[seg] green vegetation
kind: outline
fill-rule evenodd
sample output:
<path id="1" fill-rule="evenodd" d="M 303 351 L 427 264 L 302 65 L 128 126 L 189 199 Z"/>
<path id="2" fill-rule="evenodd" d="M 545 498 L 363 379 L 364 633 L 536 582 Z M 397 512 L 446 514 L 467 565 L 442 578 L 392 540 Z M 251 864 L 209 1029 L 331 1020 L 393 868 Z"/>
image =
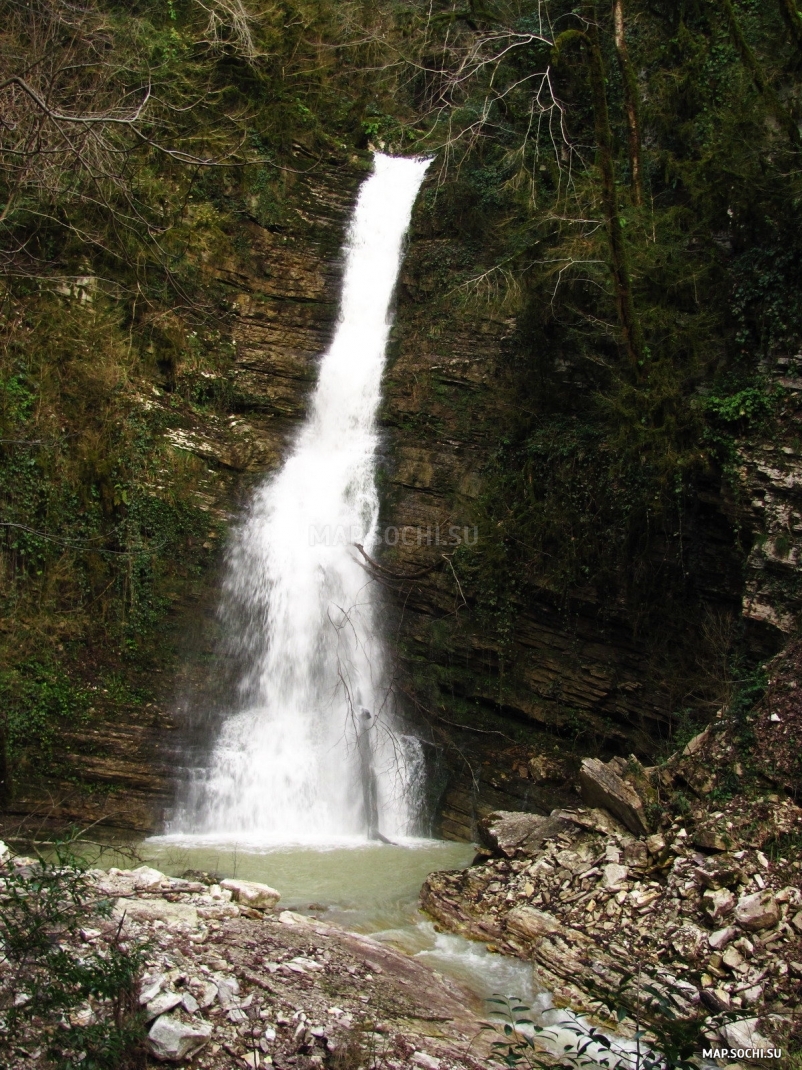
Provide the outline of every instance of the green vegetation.
<path id="1" fill-rule="evenodd" d="M 652 674 L 679 711 L 689 705 L 708 714 L 722 703 L 730 686 L 717 669 L 706 681 L 697 662 L 721 665 L 740 647 L 736 602 L 702 593 L 712 587 L 735 589 L 751 534 L 741 526 L 738 447 L 784 435 L 797 405 L 777 377 L 793 373 L 802 334 L 802 228 L 799 153 L 800 91 L 798 57 L 784 4 L 627 1 L 610 6 L 557 0 L 538 5 L 517 1 L 456 9 L 432 22 L 416 54 L 430 76 L 417 82 L 419 108 L 430 123 L 419 144 L 439 147 L 444 166 L 418 225 L 438 256 L 442 238 L 476 254 L 472 266 L 443 265 L 442 278 L 423 262 L 418 269 L 445 315 L 513 315 L 516 329 L 506 348 L 509 403 L 503 417 L 481 428 L 491 446 L 475 518 L 482 534 L 477 547 L 454 555 L 475 631 L 491 638 L 505 658 L 522 606 L 544 589 L 568 612 L 575 596 L 598 606 L 601 620 L 625 619 L 651 651 Z M 733 498 L 731 560 L 703 561 L 710 513 L 702 503 L 717 495 Z M 726 651 L 708 646 L 709 614 L 733 617 Z"/>
<path id="2" fill-rule="evenodd" d="M 602 624 L 621 619 L 650 651 L 650 673 L 674 713 L 710 711 L 732 685 L 720 671 L 740 642 L 737 627 L 708 625 L 736 611 L 735 575 L 750 538 L 735 515 L 731 557 L 714 577 L 704 573 L 705 499 L 727 485 L 738 506 L 738 446 L 777 435 L 793 402 L 774 374 L 779 356 L 791 375 L 802 332 L 799 16 L 788 0 L 669 0 L 428 3 L 214 0 L 94 0 L 74 10 L 49 0 L 10 0 L 0 39 L 0 477 L 0 673 L 4 694 L 0 746 L 23 781 L 60 736 L 114 710 L 116 699 L 95 700 L 109 674 L 124 677 L 135 691 L 171 658 L 175 609 L 194 596 L 211 563 L 219 524 L 197 491 L 208 465 L 171 447 L 163 432 L 185 418 L 225 416 L 243 403 L 234 390 L 231 295 L 222 265 L 252 268 L 250 226 L 282 237 L 302 200 L 305 177 L 372 146 L 437 155 L 415 225 L 428 242 L 415 271 L 425 280 L 429 338 L 437 338 L 441 317 L 509 316 L 513 326 L 502 370 L 509 418 L 486 420 L 472 398 L 456 404 L 461 423 L 480 426 L 485 454 L 477 547 L 461 547 L 452 560 L 467 602 L 460 619 L 444 624 L 436 640 L 452 667 L 425 686 L 460 696 L 467 632 L 486 637 L 486 702 L 503 711 L 506 687 L 515 686 L 514 635 L 521 608 L 537 592 L 567 615 L 575 597 L 597 606 Z M 430 382 L 431 409 L 404 417 L 424 439 L 442 436 L 453 394 L 447 382 Z M 582 713 L 565 704 L 564 731 L 581 734 Z M 712 609 L 704 589 L 730 589 Z"/>
<path id="3" fill-rule="evenodd" d="M 634 1024 L 635 1050 L 627 1056 L 626 1064 L 634 1070 L 657 1070 L 660 1066 L 670 1070 L 692 1070 L 703 1039 L 703 1016 L 686 1018 L 678 1014 L 670 1000 L 670 994 L 660 990 L 652 983 L 643 983 L 633 975 L 622 978 L 618 991 L 606 993 L 600 988 L 593 993 L 597 1001 L 596 1010 L 613 1023 L 609 1031 L 615 1033 L 615 1025 L 627 1019 Z M 619 1057 L 615 1050 L 614 1041 L 603 1029 L 579 1021 L 562 1023 L 562 1032 L 574 1035 L 575 1040 L 561 1043 L 562 1053 L 554 1052 L 556 1030 L 534 1023 L 531 1009 L 519 1000 L 497 996 L 487 1001 L 493 1021 L 488 1028 L 500 1038 L 491 1045 L 504 1066 L 527 1068 L 557 1066 L 570 1070 L 593 1066 L 612 1067 L 619 1065 Z M 641 1026 L 642 1007 L 645 1002 L 652 1005 L 649 1030 Z"/>
<path id="4" fill-rule="evenodd" d="M 196 596 L 220 542 L 222 511 L 212 511 L 198 487 L 209 479 L 209 464 L 170 446 L 164 431 L 183 422 L 229 415 L 236 404 L 232 388 L 231 295 L 218 269 L 227 261 L 250 264 L 250 225 L 281 230 L 297 202 L 299 181 L 322 162 L 337 167 L 388 119 L 359 46 L 340 59 L 359 5 L 303 1 L 252 6 L 233 0 L 145 0 L 132 4 L 96 0 L 73 9 L 51 0 L 10 0 L 0 35 L 0 103 L 4 118 L 0 147 L 0 588 L 0 797 L 39 775 L 61 773 L 59 738 L 125 711 L 125 701 L 105 684 L 119 677 L 144 700 L 156 697 L 156 672 L 172 665 L 177 610 Z"/>
<path id="5" fill-rule="evenodd" d="M 641 81 L 639 115 L 645 188 L 642 205 L 630 190 L 624 86 L 618 69 L 612 20 L 599 8 L 591 58 L 578 48 L 592 22 L 589 6 L 557 3 L 498 7 L 480 31 L 462 31 L 487 62 L 466 83 L 461 116 L 448 113 L 450 150 L 464 154 L 459 176 L 440 195 L 437 213 L 513 275 L 520 336 L 514 352 L 521 414 L 500 444 L 488 520 L 505 513 L 518 543 L 535 549 L 548 564 L 526 562 L 561 586 L 599 572 L 594 556 L 612 534 L 619 568 L 645 557 L 649 543 L 676 529 L 680 513 L 711 463 L 707 428 L 732 435 L 748 430 L 768 431 L 782 391 L 765 376 L 765 361 L 793 353 L 802 332 L 802 307 L 799 301 L 800 197 L 796 148 L 772 122 L 771 112 L 728 34 L 732 5 L 628 3 L 626 28 L 630 54 Z M 779 6 L 742 4 L 741 28 L 776 94 L 794 108 L 799 86 L 788 69 L 794 55 Z M 605 70 L 605 113 L 594 118 L 597 64 Z M 549 70 L 548 87 L 536 98 L 530 82 Z M 594 530 L 591 539 L 578 539 L 577 514 Z M 615 205 L 604 206 L 608 182 L 615 181 Z M 552 129 L 555 108 L 563 125 Z M 599 502 L 587 501 L 593 487 Z"/>
<path id="6" fill-rule="evenodd" d="M 55 846 L 52 860 L 7 860 L 2 867 L 0 925 L 2 977 L 0 984 L 0 1050 L 9 1058 L 30 1052 L 26 1045 L 34 1044 L 55 1070 L 72 1070 L 79 1065 L 90 1070 L 131 1070 L 144 1064 L 144 1024 L 139 1007 L 138 986 L 146 948 L 121 937 L 121 926 L 110 918 L 111 902 L 99 898 L 67 842 Z"/>

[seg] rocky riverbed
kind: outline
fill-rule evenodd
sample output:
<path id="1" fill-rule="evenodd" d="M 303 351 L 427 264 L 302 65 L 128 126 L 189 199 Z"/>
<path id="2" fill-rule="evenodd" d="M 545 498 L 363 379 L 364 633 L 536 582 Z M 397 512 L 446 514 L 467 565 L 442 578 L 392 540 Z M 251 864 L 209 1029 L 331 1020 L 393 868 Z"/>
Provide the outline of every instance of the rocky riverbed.
<path id="1" fill-rule="evenodd" d="M 791 799 L 772 792 L 770 781 L 758 795 L 754 779 L 749 794 L 736 793 L 724 801 L 714 790 L 724 771 L 740 768 L 735 736 L 740 726 L 723 717 L 662 766 L 645 770 L 636 759 L 584 760 L 580 777 L 584 807 L 554 810 L 549 816 L 498 811 L 480 823 L 484 846 L 472 867 L 430 876 L 420 896 L 423 908 L 447 930 L 486 941 L 500 951 L 534 961 L 541 981 L 553 991 L 558 1002 L 580 1009 L 615 1013 L 620 1007 L 654 1024 L 680 1020 L 698 1024 L 700 1036 L 734 1047 L 768 1047 L 772 1037 L 794 1049 L 800 1044 L 798 1010 L 802 986 L 802 865 L 798 848 L 802 838 L 802 810 Z M 760 716 L 771 727 L 785 723 L 767 707 Z M 765 777 L 767 748 L 761 757 Z"/>
<path id="2" fill-rule="evenodd" d="M 63 931 L 55 936 L 75 962 L 94 954 L 107 955 L 112 943 L 145 946 L 144 969 L 137 982 L 136 1000 L 146 1023 L 145 1058 L 148 1065 L 190 1064 L 208 1070 L 263 1067 L 294 1068 L 380 1066 L 393 1070 L 411 1066 L 431 1070 L 478 1070 L 482 1063 L 481 1000 L 416 961 L 372 939 L 278 907 L 279 894 L 264 884 L 237 880 L 216 881 L 197 873 L 190 879 L 169 877 L 147 865 L 134 869 L 91 870 L 87 875 L 93 903 L 113 905 L 105 917 L 88 909 L 85 924 L 71 936 Z M 43 1023 L 34 1016 L 24 1036 L 16 1041 L 9 1069 L 47 1064 Z M 69 1012 L 69 1024 L 90 1027 L 103 1012 L 102 1001 L 91 999 Z M 14 976 L 7 958 L 0 986 L 14 985 Z M 31 859 L 14 859 L 5 865 L 36 870 Z M 9 993 L 18 1005 L 26 999 L 24 991 Z"/>

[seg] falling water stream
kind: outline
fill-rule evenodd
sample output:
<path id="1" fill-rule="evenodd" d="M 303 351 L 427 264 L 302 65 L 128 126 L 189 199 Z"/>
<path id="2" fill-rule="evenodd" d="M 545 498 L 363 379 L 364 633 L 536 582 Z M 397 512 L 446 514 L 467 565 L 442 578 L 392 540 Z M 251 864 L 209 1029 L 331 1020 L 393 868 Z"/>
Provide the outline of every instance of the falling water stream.
<path id="1" fill-rule="evenodd" d="M 377 594 L 361 563 L 357 543 L 370 554 L 377 542 L 376 423 L 393 295 L 412 209 L 429 162 L 376 155 L 373 171 L 361 187 L 348 236 L 339 322 L 331 345 L 322 358 L 308 416 L 281 469 L 261 485 L 233 538 L 227 559 L 222 615 L 228 643 L 243 671 L 205 763 L 193 772 L 167 833 L 143 845 L 148 859 L 170 873 L 195 868 L 269 882 L 282 891 L 282 905 L 317 912 L 350 928 L 374 933 L 460 978 L 482 995 L 509 988 L 522 995 L 531 991 L 531 968 L 489 954 L 482 945 L 435 932 L 417 909 L 417 893 L 429 871 L 469 864 L 471 846 L 414 838 L 422 765 L 417 741 L 399 731 L 388 704 Z"/>
<path id="2" fill-rule="evenodd" d="M 418 741 L 399 732 L 387 703 L 381 638 L 377 625 L 376 593 L 354 544 L 371 551 L 376 543 L 379 505 L 375 479 L 377 440 L 376 416 L 389 329 L 391 302 L 402 258 L 403 238 L 429 161 L 376 155 L 373 172 L 361 186 L 348 237 L 339 321 L 332 344 L 323 356 L 308 416 L 282 468 L 259 488 L 228 553 L 223 612 L 229 642 L 244 668 L 232 712 L 225 718 L 205 769 L 196 771 L 171 830 L 258 843 L 330 843 L 365 837 L 394 839 L 410 833 L 416 817 L 416 790 L 422 766 Z"/>

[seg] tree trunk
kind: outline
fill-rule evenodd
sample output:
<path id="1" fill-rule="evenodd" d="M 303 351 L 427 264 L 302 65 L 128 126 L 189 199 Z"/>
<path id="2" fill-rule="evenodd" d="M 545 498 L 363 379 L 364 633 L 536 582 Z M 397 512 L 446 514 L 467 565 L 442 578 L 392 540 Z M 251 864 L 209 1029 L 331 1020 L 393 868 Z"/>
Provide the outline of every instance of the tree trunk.
<path id="1" fill-rule="evenodd" d="M 7 806 L 11 799 L 11 779 L 8 758 L 8 752 L 6 724 L 0 719 L 0 807 Z"/>
<path id="2" fill-rule="evenodd" d="M 583 16 L 587 23 L 584 44 L 587 56 L 593 102 L 597 158 L 601 176 L 603 210 L 609 235 L 611 265 L 618 317 L 622 329 L 626 351 L 636 376 L 640 378 L 643 360 L 643 348 L 640 329 L 635 313 L 626 250 L 623 237 L 613 163 L 613 138 L 610 124 L 606 90 L 606 74 L 600 44 L 595 1 L 585 0 L 583 7 Z"/>
<path id="3" fill-rule="evenodd" d="M 731 38 L 741 57 L 743 64 L 750 73 L 754 83 L 777 120 L 785 130 L 793 146 L 798 149 L 802 143 L 799 128 L 793 117 L 782 103 L 767 78 L 755 54 L 744 37 L 734 9 L 731 0 L 717 0 L 725 17 Z"/>
<path id="4" fill-rule="evenodd" d="M 780 9 L 784 20 L 791 34 L 794 43 L 798 49 L 802 49 L 802 17 L 797 9 L 795 0 L 779 0 Z"/>
<path id="5" fill-rule="evenodd" d="M 639 114 L 639 98 L 637 81 L 626 43 L 623 0 L 613 0 L 614 37 L 624 90 L 624 104 L 627 126 L 633 204 L 639 206 L 643 204 L 642 160 Z"/>

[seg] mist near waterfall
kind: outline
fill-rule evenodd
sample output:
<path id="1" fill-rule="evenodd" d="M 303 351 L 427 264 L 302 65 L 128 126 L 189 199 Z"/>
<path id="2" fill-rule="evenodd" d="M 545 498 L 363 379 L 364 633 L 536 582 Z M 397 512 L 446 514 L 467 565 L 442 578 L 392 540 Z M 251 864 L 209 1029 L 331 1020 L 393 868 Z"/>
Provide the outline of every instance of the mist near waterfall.
<path id="1" fill-rule="evenodd" d="M 376 155 L 373 171 L 361 187 L 348 234 L 339 321 L 332 344 L 322 358 L 309 413 L 282 467 L 259 487 L 228 548 L 222 610 L 227 642 L 243 669 L 203 769 L 195 769 L 169 832 L 270 843 L 320 843 L 367 836 L 400 837 L 414 829 L 423 763 L 418 742 L 400 732 L 389 707 L 377 593 L 352 543 L 320 534 L 331 530 L 353 531 L 368 552 L 376 546 L 379 504 L 375 478 L 378 438 L 376 421 L 391 315 L 391 302 L 403 255 L 403 241 L 429 161 Z"/>

